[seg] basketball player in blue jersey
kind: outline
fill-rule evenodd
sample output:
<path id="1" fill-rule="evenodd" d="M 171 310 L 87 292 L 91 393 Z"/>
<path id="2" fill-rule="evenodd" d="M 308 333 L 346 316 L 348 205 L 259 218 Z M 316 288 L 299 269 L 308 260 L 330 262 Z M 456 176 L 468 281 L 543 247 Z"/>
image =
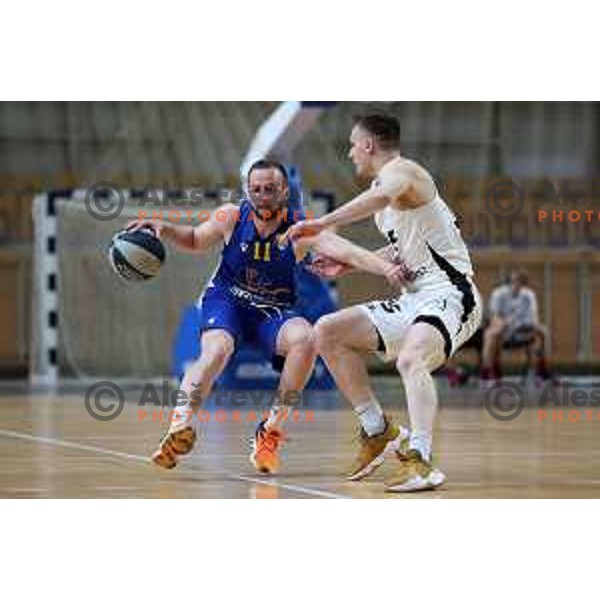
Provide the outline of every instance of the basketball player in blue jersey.
<path id="1" fill-rule="evenodd" d="M 333 234 L 307 236 L 297 243 L 286 242 L 284 235 L 299 215 L 288 208 L 289 184 L 285 168 L 277 162 L 262 159 L 251 166 L 248 175 L 249 198 L 239 205 L 227 204 L 219 208 L 207 222 L 196 227 L 146 220 L 135 222 L 130 228 L 150 227 L 163 239 L 183 250 L 202 253 L 219 244 L 223 245 L 220 265 L 201 297 L 201 356 L 186 370 L 180 389 L 190 401 L 185 407 L 181 407 L 153 457 L 154 463 L 168 469 L 175 467 L 179 456 L 190 452 L 197 438 L 192 420 L 193 413 L 209 395 L 214 383 L 226 366 L 240 342 L 245 341 L 259 348 L 281 372 L 276 401 L 270 411 L 268 418 L 259 424 L 254 435 L 251 462 L 260 473 L 276 473 L 279 466 L 279 448 L 285 436 L 281 425 L 287 413 L 286 399 L 303 389 L 311 374 L 316 356 L 313 330 L 310 323 L 291 310 L 296 300 L 295 273 L 298 262 L 306 259 L 310 249 L 365 271 L 387 277 L 392 284 L 400 285 L 402 274 L 394 264 Z"/>

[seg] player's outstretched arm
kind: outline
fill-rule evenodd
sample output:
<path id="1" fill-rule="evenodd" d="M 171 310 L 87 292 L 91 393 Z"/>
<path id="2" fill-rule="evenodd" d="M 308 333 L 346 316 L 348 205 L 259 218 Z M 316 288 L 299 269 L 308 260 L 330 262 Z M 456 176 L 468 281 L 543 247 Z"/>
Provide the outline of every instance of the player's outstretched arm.
<path id="1" fill-rule="evenodd" d="M 197 226 L 189 226 L 148 219 L 136 221 L 130 225 L 128 229 L 150 228 L 163 240 L 167 240 L 178 249 L 186 252 L 199 253 L 207 252 L 216 245 L 228 239 L 238 217 L 239 208 L 232 204 L 226 204 L 216 210 L 208 221 Z"/>
<path id="2" fill-rule="evenodd" d="M 403 269 L 375 253 L 365 249 L 336 234 L 326 231 L 300 242 L 304 244 L 317 253 L 353 268 L 377 275 L 386 277 L 391 284 L 397 287 L 402 287 L 406 282 Z"/>
<path id="3" fill-rule="evenodd" d="M 366 218 L 380 211 L 406 194 L 411 184 L 407 176 L 400 175 L 388 178 L 379 185 L 362 193 L 357 197 L 328 214 L 314 220 L 308 220 L 298 223 L 291 228 L 289 234 L 290 239 L 294 240 L 307 235 L 315 235 L 325 229 L 343 226 Z"/>
<path id="4" fill-rule="evenodd" d="M 374 253 L 382 258 L 389 260 L 393 262 L 394 249 L 392 245 L 388 244 L 388 245 L 382 247 L 374 251 Z"/>

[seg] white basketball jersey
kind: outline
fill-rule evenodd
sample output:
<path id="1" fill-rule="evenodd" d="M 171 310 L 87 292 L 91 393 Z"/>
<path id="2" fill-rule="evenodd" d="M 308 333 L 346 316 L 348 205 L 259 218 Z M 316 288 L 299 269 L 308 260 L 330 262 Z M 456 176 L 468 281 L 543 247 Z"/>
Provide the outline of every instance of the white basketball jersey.
<path id="1" fill-rule="evenodd" d="M 397 256 L 401 258 L 416 275 L 415 281 L 408 287 L 408 291 L 418 291 L 431 286 L 438 286 L 461 277 L 472 277 L 473 270 L 468 251 L 460 233 L 455 216 L 436 190 L 435 198 L 426 204 L 417 208 L 402 210 L 389 206 L 374 215 L 376 226 L 394 248 Z M 377 179 L 372 185 L 377 186 Z"/>

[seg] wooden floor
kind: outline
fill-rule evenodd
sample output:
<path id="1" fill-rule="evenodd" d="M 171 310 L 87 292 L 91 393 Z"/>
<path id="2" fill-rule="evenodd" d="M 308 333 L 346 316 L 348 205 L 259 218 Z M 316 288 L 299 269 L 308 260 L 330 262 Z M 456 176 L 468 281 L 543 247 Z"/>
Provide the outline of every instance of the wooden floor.
<path id="1" fill-rule="evenodd" d="M 250 422 L 205 423 L 199 444 L 177 469 L 165 473 L 147 462 L 165 426 L 148 419 L 140 422 L 135 402 L 127 402 L 121 415 L 112 422 L 93 421 L 84 409 L 83 394 L 56 395 L 0 394 L 0 498 L 386 498 L 394 501 L 417 498 L 600 498 L 600 421 L 573 423 L 539 422 L 536 408 L 526 408 L 519 418 L 509 423 L 494 421 L 481 406 L 480 393 L 475 390 L 464 393 L 462 406 L 441 406 L 436 432 L 435 449 L 437 463 L 449 476 L 446 485 L 435 492 L 404 496 L 384 494 L 382 480 L 395 467 L 392 457 L 370 479 L 355 483 L 345 481 L 342 475 L 353 454 L 354 416 L 347 410 L 317 410 L 313 422 L 303 421 L 289 425 L 291 440 L 285 447 L 283 472 L 275 478 L 256 475 L 248 461 L 248 439 L 254 427 Z M 404 413 L 395 411 L 396 416 L 404 420 Z"/>

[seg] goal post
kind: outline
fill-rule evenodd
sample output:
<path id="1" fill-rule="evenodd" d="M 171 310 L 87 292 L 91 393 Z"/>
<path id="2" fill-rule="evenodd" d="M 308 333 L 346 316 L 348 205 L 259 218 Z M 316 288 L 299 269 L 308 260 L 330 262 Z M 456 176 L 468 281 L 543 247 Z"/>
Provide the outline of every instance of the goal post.
<path id="1" fill-rule="evenodd" d="M 107 253 L 111 237 L 142 211 L 177 222 L 197 224 L 221 204 L 215 197 L 205 201 L 201 207 L 188 211 L 179 204 L 169 204 L 170 200 L 158 207 L 152 202 L 141 206 L 135 190 L 122 190 L 123 207 L 112 219 L 100 220 L 89 211 L 85 200 L 90 189 L 39 194 L 33 201 L 34 240 L 31 359 L 30 380 L 34 385 L 53 386 L 63 379 L 96 379 L 103 377 L 136 381 L 169 376 L 172 339 L 184 306 L 193 302 L 208 281 L 218 262 L 218 250 L 200 256 L 170 251 L 158 277 L 145 282 L 130 282 L 120 279 L 112 270 Z M 158 189 L 155 196 L 161 203 L 165 200 Z"/>

